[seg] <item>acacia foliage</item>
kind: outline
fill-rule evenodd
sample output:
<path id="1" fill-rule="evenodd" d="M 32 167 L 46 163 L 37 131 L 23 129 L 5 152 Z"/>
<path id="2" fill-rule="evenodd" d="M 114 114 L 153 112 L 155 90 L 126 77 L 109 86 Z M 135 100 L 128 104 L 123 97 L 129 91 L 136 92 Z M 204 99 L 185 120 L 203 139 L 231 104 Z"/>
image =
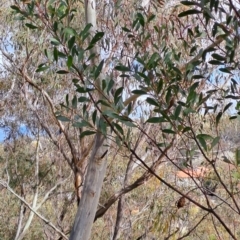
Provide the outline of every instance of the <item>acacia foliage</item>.
<path id="1" fill-rule="evenodd" d="M 117 237 L 120 231 L 117 227 L 121 221 L 121 200 L 123 194 L 141 185 L 153 176 L 169 188 L 181 195 L 213 217 L 212 223 L 216 228 L 216 235 L 221 235 L 222 228 L 233 237 L 237 238 L 234 228 L 219 211 L 220 206 L 228 206 L 235 214 L 239 214 L 237 190 L 232 187 L 238 184 L 238 156 L 231 164 L 235 169 L 230 179 L 223 178 L 217 164 L 222 144 L 222 137 L 219 125 L 225 113 L 233 115 L 229 119 L 237 118 L 239 93 L 237 88 L 238 82 L 235 76 L 238 71 L 238 30 L 239 14 L 234 1 L 224 2 L 214 0 L 210 1 L 184 1 L 179 5 L 173 1 L 160 6 L 155 2 L 150 4 L 148 9 L 143 7 L 137 2 L 120 1 L 116 3 L 98 4 L 98 31 L 90 36 L 91 25 L 81 25 L 77 19 L 83 11 L 81 3 L 73 1 L 29 1 L 17 2 L 11 6 L 24 32 L 15 35 L 17 48 L 15 54 L 20 53 L 23 61 L 20 65 L 5 54 L 11 64 L 17 66 L 11 74 L 20 76 L 19 84 L 31 86 L 31 91 L 25 90 L 24 99 L 36 117 L 36 121 L 56 144 L 73 171 L 80 158 L 82 172 L 85 172 L 93 136 L 99 131 L 130 156 L 124 182 L 124 187 L 104 200 L 103 207 L 99 207 L 96 218 L 100 217 L 115 202 L 119 200 L 118 216 L 113 236 Z M 222 190 L 218 193 L 220 201 L 217 207 L 211 205 L 207 192 L 203 190 L 204 181 L 194 181 L 193 189 L 174 185 L 172 178 L 166 178 L 156 173 L 158 167 L 166 168 L 170 165 L 178 170 L 206 165 L 211 171 L 211 179 L 217 182 Z M 175 229 L 176 223 L 168 228 L 171 218 L 170 212 L 166 227 L 155 225 L 162 229 L 163 234 L 174 234 L 180 237 L 185 235 Z M 58 127 L 63 132 L 65 145 L 60 147 L 53 133 Z M 101 61 L 88 63 L 97 57 L 89 51 L 98 44 Z M 199 152 L 202 157 L 201 162 L 195 159 Z M 147 232 L 155 224 L 150 221 Z M 135 167 L 135 161 L 144 169 Z M 102 72 L 105 76 L 98 82 Z M 194 195 L 188 195 L 188 191 L 193 191 Z M 183 161 L 177 161 L 182 155 Z M 114 134 L 108 135 L 110 129 Z M 214 222 L 217 218 L 219 226 Z M 144 153 L 142 146 L 147 149 Z M 200 200 L 194 197 L 201 196 Z M 153 158 L 152 162 L 147 159 Z"/>

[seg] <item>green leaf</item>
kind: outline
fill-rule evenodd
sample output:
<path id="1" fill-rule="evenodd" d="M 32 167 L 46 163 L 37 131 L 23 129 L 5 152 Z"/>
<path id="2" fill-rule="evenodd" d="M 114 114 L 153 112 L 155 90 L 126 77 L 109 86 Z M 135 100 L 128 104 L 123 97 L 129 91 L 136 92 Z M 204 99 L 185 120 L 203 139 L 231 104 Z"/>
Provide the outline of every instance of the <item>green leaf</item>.
<path id="1" fill-rule="evenodd" d="M 190 131 L 191 131 L 192 128 L 190 127 L 185 127 L 182 132 L 183 133 Z"/>
<path id="2" fill-rule="evenodd" d="M 152 14 L 148 17 L 147 22 L 151 22 L 154 18 L 155 20 L 156 15 Z"/>
<path id="3" fill-rule="evenodd" d="M 46 57 L 51 61 L 52 61 L 53 57 L 52 59 L 53 55 L 52 55 L 50 50 L 45 49 L 44 52 Z"/>
<path id="4" fill-rule="evenodd" d="M 37 29 L 38 27 L 29 23 L 26 23 L 25 26 L 31 29 Z"/>
<path id="5" fill-rule="evenodd" d="M 99 100 L 96 104 L 100 104 L 99 103 L 103 105 L 108 107 L 112 107 L 109 103 L 103 100 Z"/>
<path id="6" fill-rule="evenodd" d="M 89 102 L 90 100 L 86 97 L 82 96 L 78 98 L 78 102 Z"/>
<path id="7" fill-rule="evenodd" d="M 53 55 L 54 57 L 54 59 L 57 63 L 58 59 L 58 51 L 56 47 L 54 47 Z"/>
<path id="8" fill-rule="evenodd" d="M 151 105 L 153 105 L 159 107 L 159 103 L 158 102 L 157 103 L 155 99 L 151 98 L 147 98 L 146 101 L 147 102 Z"/>
<path id="9" fill-rule="evenodd" d="M 230 68 L 226 68 L 228 67 L 224 68 L 219 68 L 219 71 L 226 73 L 232 74 L 232 71 L 231 73 Z"/>
<path id="10" fill-rule="evenodd" d="M 217 60 L 212 60 L 207 63 L 209 63 L 213 65 L 222 65 L 224 63 Z"/>
<path id="11" fill-rule="evenodd" d="M 220 137 L 218 136 L 219 137 L 215 137 L 212 142 L 211 145 L 211 150 L 213 148 L 219 143 Z"/>
<path id="12" fill-rule="evenodd" d="M 196 111 L 190 108 L 187 108 L 183 110 L 185 116 L 186 116 L 191 113 L 195 113 Z"/>
<path id="13" fill-rule="evenodd" d="M 93 25 L 90 23 L 88 23 L 82 31 L 81 30 L 80 37 L 84 37 L 89 31 L 90 29 Z"/>
<path id="14" fill-rule="evenodd" d="M 123 27 L 122 26 L 122 30 L 126 32 L 131 32 L 131 30 L 127 29 L 129 28 Z"/>
<path id="15" fill-rule="evenodd" d="M 94 37 L 92 39 L 90 43 L 90 45 L 94 45 L 96 43 L 100 40 L 101 40 L 104 35 L 104 32 L 100 32 L 96 33 Z"/>
<path id="16" fill-rule="evenodd" d="M 166 119 L 162 117 L 151 117 L 153 118 L 149 118 L 147 121 L 147 122 L 152 123 L 159 123 L 166 122 Z"/>
<path id="17" fill-rule="evenodd" d="M 240 96 L 228 95 L 224 98 L 237 99 L 235 100 L 240 99 Z"/>
<path id="18" fill-rule="evenodd" d="M 80 138 L 84 138 L 83 137 L 95 134 L 97 132 L 88 130 L 86 131 L 85 131 L 80 134 Z"/>
<path id="19" fill-rule="evenodd" d="M 102 118 L 101 117 L 98 124 L 99 126 L 99 128 L 101 132 L 105 137 L 107 133 L 107 125 L 104 119 Z"/>
<path id="20" fill-rule="evenodd" d="M 137 18 L 142 27 L 144 27 L 145 23 L 143 15 L 141 13 L 137 13 Z"/>
<path id="21" fill-rule="evenodd" d="M 198 86 L 199 86 L 199 82 L 196 82 L 190 86 L 189 91 L 191 92 L 195 91 Z"/>
<path id="22" fill-rule="evenodd" d="M 133 90 L 132 93 L 138 95 L 142 95 L 147 94 L 147 92 L 143 90 Z"/>
<path id="23" fill-rule="evenodd" d="M 216 60 L 223 61 L 226 59 L 225 57 L 215 53 L 214 54 L 213 52 L 212 57 L 216 59 Z"/>
<path id="24" fill-rule="evenodd" d="M 72 108 L 75 109 L 77 108 L 77 99 L 76 95 L 75 95 L 72 100 Z"/>
<path id="25" fill-rule="evenodd" d="M 45 65 L 41 64 L 40 64 L 37 69 L 36 72 L 41 72 L 46 70 L 49 69 L 49 66 L 47 66 L 44 64 Z"/>
<path id="26" fill-rule="evenodd" d="M 184 5 L 189 6 L 193 5 L 200 6 L 200 4 L 196 2 L 192 1 L 181 1 L 180 3 Z"/>
<path id="27" fill-rule="evenodd" d="M 116 65 L 115 70 L 116 70 L 124 72 L 128 72 L 131 71 L 128 67 L 121 65 L 117 66 Z"/>
<path id="28" fill-rule="evenodd" d="M 92 115 L 92 119 L 94 126 L 96 122 L 97 113 L 97 110 L 95 110 Z"/>
<path id="29" fill-rule="evenodd" d="M 73 58 L 70 54 L 70 56 L 68 56 L 67 63 L 67 67 L 70 68 L 72 67 L 73 62 Z"/>
<path id="30" fill-rule="evenodd" d="M 176 132 L 170 129 L 163 129 L 162 132 L 170 134 L 176 134 Z"/>
<path id="31" fill-rule="evenodd" d="M 113 79 L 110 79 L 110 80 L 107 86 L 107 93 L 109 94 L 110 91 L 113 87 L 115 83 Z"/>
<path id="32" fill-rule="evenodd" d="M 86 88 L 78 86 L 76 91 L 80 93 L 85 93 L 95 90 L 91 88 Z"/>
<path id="33" fill-rule="evenodd" d="M 123 124 L 129 127 L 136 127 L 136 126 L 132 121 L 128 121 L 120 120 Z"/>
<path id="34" fill-rule="evenodd" d="M 234 103 L 231 102 L 227 104 L 224 108 L 223 113 Z"/>
<path id="35" fill-rule="evenodd" d="M 174 115 L 174 119 L 177 120 L 181 112 L 182 106 L 180 105 L 178 105 L 175 110 Z"/>
<path id="36" fill-rule="evenodd" d="M 20 12 L 19 6 L 18 8 L 16 5 L 12 5 L 9 7 L 17 12 Z"/>
<path id="37" fill-rule="evenodd" d="M 56 46 L 60 45 L 60 43 L 57 39 L 53 38 L 51 38 L 50 41 L 52 45 Z"/>
<path id="38" fill-rule="evenodd" d="M 60 115 L 56 116 L 56 118 L 60 121 L 65 122 L 69 122 L 70 120 L 70 119 L 64 116 Z"/>
<path id="39" fill-rule="evenodd" d="M 240 165 L 240 149 L 236 149 L 235 154 L 235 160 L 237 165 Z"/>
<path id="40" fill-rule="evenodd" d="M 76 37 L 74 36 L 73 36 L 69 39 L 68 44 L 68 48 L 71 50 L 74 45 Z"/>
<path id="41" fill-rule="evenodd" d="M 205 77 L 202 75 L 194 75 L 193 74 L 192 79 L 201 79 Z"/>
<path id="42" fill-rule="evenodd" d="M 224 162 L 231 164 L 233 163 L 225 156 L 222 156 Z"/>
<path id="43" fill-rule="evenodd" d="M 216 125 L 217 127 L 219 123 L 222 116 L 222 112 L 219 112 L 217 116 L 216 117 Z"/>
<path id="44" fill-rule="evenodd" d="M 189 15 L 198 14 L 203 13 L 199 10 L 193 9 L 189 10 L 183 12 L 178 15 L 178 17 L 183 17 Z"/>
<path id="45" fill-rule="evenodd" d="M 124 132 L 121 126 L 117 123 L 113 123 L 114 126 L 118 131 L 122 136 L 124 133 Z"/>
<path id="46" fill-rule="evenodd" d="M 158 95 L 161 91 L 163 87 L 163 79 L 160 79 L 158 82 L 157 91 L 157 93 Z"/>
<path id="47" fill-rule="evenodd" d="M 68 74 L 69 72 L 70 71 L 63 70 L 60 70 L 56 71 L 56 73 L 61 74 Z"/>
<path id="48" fill-rule="evenodd" d="M 104 60 L 102 60 L 98 66 L 94 73 L 94 75 L 95 81 L 97 79 L 101 72 L 104 64 Z"/>
<path id="49" fill-rule="evenodd" d="M 117 96 L 121 95 L 122 91 L 123 91 L 123 87 L 121 87 L 117 89 L 114 95 L 114 96 L 118 97 Z"/>
<path id="50" fill-rule="evenodd" d="M 200 144 L 205 151 L 207 151 L 207 146 L 206 142 L 204 138 L 200 136 L 197 136 L 197 140 L 198 139 Z"/>
<path id="51" fill-rule="evenodd" d="M 206 134 L 199 134 L 198 133 L 197 138 L 203 138 L 205 140 L 211 140 L 214 138 L 210 135 Z"/>
<path id="52" fill-rule="evenodd" d="M 91 124 L 84 120 L 80 121 L 82 122 L 75 122 L 73 123 L 73 127 L 79 128 L 88 127 L 92 127 Z"/>
<path id="53" fill-rule="evenodd" d="M 77 35 L 77 34 L 76 30 L 70 27 L 66 27 L 66 29 L 65 27 L 63 31 L 65 35 L 69 36 L 73 36 Z"/>
<path id="54" fill-rule="evenodd" d="M 117 89 L 114 95 L 114 102 L 116 106 L 117 104 L 121 98 L 122 90 L 123 92 L 123 87 L 121 87 Z"/>

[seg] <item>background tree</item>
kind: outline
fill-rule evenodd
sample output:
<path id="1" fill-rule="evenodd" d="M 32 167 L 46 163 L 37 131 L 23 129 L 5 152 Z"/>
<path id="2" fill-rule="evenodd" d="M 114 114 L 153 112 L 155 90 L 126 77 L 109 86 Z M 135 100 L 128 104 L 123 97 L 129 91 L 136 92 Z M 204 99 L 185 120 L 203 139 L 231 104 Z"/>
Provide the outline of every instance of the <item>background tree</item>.
<path id="1" fill-rule="evenodd" d="M 11 93 L 8 98 L 12 111 L 7 110 L 4 119 L 16 119 L 30 131 L 30 137 L 41 143 L 41 136 L 49 140 L 55 146 L 53 150 L 48 147 L 42 152 L 51 153 L 59 152 L 57 168 L 67 163 L 74 174 L 77 195 L 80 203 L 70 239 L 89 239 L 93 221 L 105 215 L 106 219 L 97 221 L 92 231 L 93 238 L 105 239 L 107 235 L 114 239 L 154 236 L 160 238 L 185 238 L 202 233 L 223 238 L 229 234 L 235 240 L 238 236 L 235 218 L 239 215 L 238 196 L 238 150 L 235 151 L 236 157 L 229 158 L 224 140 L 224 124 L 231 114 L 230 119 L 237 118 L 238 104 L 238 92 L 236 75 L 238 71 L 238 11 L 234 2 L 204 1 L 183 1 L 181 5 L 173 1 L 165 4 L 161 1 L 137 2 L 131 1 L 106 2 L 85 1 L 84 5 L 77 1 L 15 1 L 11 8 L 19 21 L 8 24 L 12 37 L 3 37 L 1 50 L 5 60 L 4 67 L 7 71 L 2 75 L 3 80 L 13 83 L 4 85 L 3 92 Z M 54 217 L 49 227 L 64 237 L 69 233 L 69 229 L 56 227 L 55 221 L 59 224 L 62 215 Z M 40 187 L 38 165 L 39 147 L 35 147 L 35 186 Z M 2 185 L 14 193 L 12 182 L 2 180 Z M 19 225 L 15 235 L 17 240 L 26 231 Z M 9 165 L 5 170 L 14 179 L 13 167 Z M 80 24 L 84 10 L 85 6 L 86 25 Z M 64 203 L 60 208 L 64 215 L 69 216 Z M 15 194 L 27 206 L 27 202 L 19 194 Z M 29 191 L 29 196 L 36 196 L 36 192 Z M 65 170 L 63 175 L 68 177 L 69 171 Z M 47 187 L 47 178 L 44 174 L 44 183 Z M 115 224 L 114 231 L 107 226 Z M 16 107 L 20 109 L 22 114 L 17 114 Z M 58 185 L 57 179 L 50 184 Z M 225 209 L 232 214 L 226 216 Z M 99 236 L 101 227 L 105 231 Z M 23 31 L 16 31 L 16 25 Z M 148 181 L 148 187 L 142 185 Z M 16 91 L 16 98 L 11 94 Z M 228 4 L 229 11 L 224 10 Z M 103 190 L 100 198 L 102 183 Z M 56 196 L 57 201 L 62 199 Z M 111 206 L 115 207 L 113 212 Z"/>

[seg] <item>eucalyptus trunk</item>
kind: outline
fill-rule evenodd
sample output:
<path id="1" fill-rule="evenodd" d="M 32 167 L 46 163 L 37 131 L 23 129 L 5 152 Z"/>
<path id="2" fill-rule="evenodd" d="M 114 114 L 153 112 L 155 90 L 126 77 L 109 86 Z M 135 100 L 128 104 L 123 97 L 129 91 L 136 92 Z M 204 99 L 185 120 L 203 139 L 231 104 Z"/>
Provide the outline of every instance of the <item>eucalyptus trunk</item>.
<path id="1" fill-rule="evenodd" d="M 84 185 L 80 202 L 77 213 L 72 231 L 71 230 L 70 240 L 85 240 L 89 239 L 91 235 L 91 231 L 97 209 L 98 204 L 104 177 L 106 172 L 107 165 L 107 161 L 105 156 L 107 151 L 107 147 L 104 143 L 106 140 L 105 136 L 101 134 L 100 129 L 96 134 L 94 143 L 89 161 L 88 167 L 86 175 L 84 182 Z M 96 32 L 97 28 L 96 23 L 96 0 L 85 0 L 85 10 L 86 24 L 91 23 L 92 25 L 91 31 L 92 35 Z M 92 48 L 91 53 L 95 53 L 98 57 L 100 54 L 97 45 Z M 96 85 L 100 87 L 100 79 L 102 79 L 102 75 L 100 73 L 99 79 L 96 80 Z M 96 58 L 92 60 L 92 64 L 96 64 L 101 60 Z M 100 92 L 98 98 L 101 99 L 101 95 Z M 103 111 L 104 109 L 100 109 Z"/>

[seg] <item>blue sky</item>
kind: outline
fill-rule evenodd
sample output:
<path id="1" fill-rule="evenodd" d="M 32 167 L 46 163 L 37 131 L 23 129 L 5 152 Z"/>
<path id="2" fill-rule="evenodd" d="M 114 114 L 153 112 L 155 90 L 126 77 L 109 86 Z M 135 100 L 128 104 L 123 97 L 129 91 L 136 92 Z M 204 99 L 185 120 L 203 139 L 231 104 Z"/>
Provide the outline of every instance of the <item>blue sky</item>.
<path id="1" fill-rule="evenodd" d="M 0 142 L 2 142 L 3 141 L 5 137 L 5 133 L 3 129 L 0 128 Z"/>

